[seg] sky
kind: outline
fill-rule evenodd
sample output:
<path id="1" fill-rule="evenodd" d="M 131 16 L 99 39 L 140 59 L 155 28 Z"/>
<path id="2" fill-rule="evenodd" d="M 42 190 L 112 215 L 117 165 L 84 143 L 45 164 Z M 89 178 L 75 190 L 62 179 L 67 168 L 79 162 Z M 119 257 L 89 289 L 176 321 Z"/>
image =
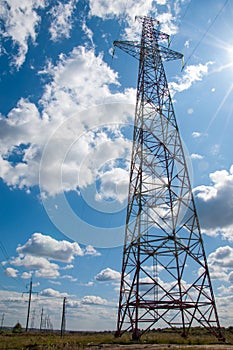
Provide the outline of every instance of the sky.
<path id="1" fill-rule="evenodd" d="M 172 49 L 184 54 L 184 67 L 180 61 L 166 62 L 165 67 L 179 127 L 183 142 L 200 223 L 220 320 L 223 326 L 233 325 L 231 308 L 233 287 L 233 178 L 232 134 L 233 130 L 233 29 L 232 25 L 233 5 L 232 0 L 114 0 L 30 0 L 24 1 L 4 0 L 0 9 L 1 23 L 0 62 L 1 66 L 0 87 L 0 263 L 0 318 L 5 326 L 13 326 L 19 321 L 24 327 L 26 323 L 29 284 L 32 278 L 33 290 L 29 326 L 39 327 L 43 307 L 43 321 L 48 320 L 54 329 L 60 328 L 63 298 L 66 297 L 66 328 L 72 330 L 115 330 L 116 323 L 127 198 L 134 108 L 135 104 L 138 62 L 119 49 L 113 50 L 113 40 L 137 40 L 140 36 L 140 23 L 134 21 L 136 15 L 148 15 L 159 20 L 161 30 L 170 35 Z"/>

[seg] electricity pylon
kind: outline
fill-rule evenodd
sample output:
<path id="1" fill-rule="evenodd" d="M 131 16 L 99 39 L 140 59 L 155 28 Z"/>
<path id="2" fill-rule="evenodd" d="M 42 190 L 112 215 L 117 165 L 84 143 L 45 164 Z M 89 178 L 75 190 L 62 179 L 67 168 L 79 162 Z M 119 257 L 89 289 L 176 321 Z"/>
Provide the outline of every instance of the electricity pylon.
<path id="1" fill-rule="evenodd" d="M 120 336 L 124 332 L 131 331 L 133 340 L 138 340 L 140 336 L 157 325 L 159 327 L 167 326 L 181 330 L 184 337 L 188 335 L 191 326 L 199 325 L 209 329 L 219 340 L 224 340 L 220 326 L 197 214 L 185 157 L 167 81 L 164 69 L 163 61 L 182 59 L 183 55 L 168 48 L 164 43 L 169 40 L 169 36 L 157 29 L 159 24 L 156 20 L 149 17 L 136 17 L 142 24 L 141 41 L 115 41 L 114 45 L 139 60 L 137 93 L 128 200 L 124 249 L 116 336 Z"/>
<path id="2" fill-rule="evenodd" d="M 29 294 L 28 307 L 27 318 L 26 322 L 26 326 L 25 330 L 26 332 L 28 331 L 29 323 L 30 314 L 31 300 L 32 294 L 36 293 L 38 296 L 38 293 L 37 292 L 33 292 L 32 290 L 33 286 L 32 282 L 32 278 L 31 277 L 30 283 L 29 292 L 24 292 L 23 294 L 27 293 Z"/>
<path id="3" fill-rule="evenodd" d="M 61 336 L 62 338 L 65 332 L 66 322 L 66 297 L 64 297 L 63 300 L 62 316 L 61 325 Z"/>

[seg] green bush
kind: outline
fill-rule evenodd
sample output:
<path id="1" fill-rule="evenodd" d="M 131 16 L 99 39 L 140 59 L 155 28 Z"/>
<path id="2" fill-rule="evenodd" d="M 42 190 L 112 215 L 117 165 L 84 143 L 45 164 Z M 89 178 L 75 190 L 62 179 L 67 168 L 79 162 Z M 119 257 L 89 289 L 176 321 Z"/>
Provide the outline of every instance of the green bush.
<path id="1" fill-rule="evenodd" d="M 21 333 L 22 331 L 22 327 L 20 323 L 18 321 L 15 326 L 13 328 L 13 333 Z"/>

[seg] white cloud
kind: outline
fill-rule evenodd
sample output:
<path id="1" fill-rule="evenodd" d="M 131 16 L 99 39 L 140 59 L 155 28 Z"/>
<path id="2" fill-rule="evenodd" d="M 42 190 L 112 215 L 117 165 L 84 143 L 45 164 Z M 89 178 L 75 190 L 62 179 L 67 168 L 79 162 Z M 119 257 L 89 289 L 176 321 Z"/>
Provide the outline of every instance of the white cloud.
<path id="1" fill-rule="evenodd" d="M 126 14 L 129 14 L 131 9 L 131 17 L 135 17 L 135 13 L 136 9 L 140 8 L 142 11 L 143 7 L 145 7 L 151 9 L 152 5 L 152 0 L 146 1 L 146 2 L 141 0 L 136 3 L 132 0 L 129 0 L 126 4 L 125 0 L 112 1 L 104 0 L 90 0 L 89 5 L 90 3 L 90 15 L 92 16 L 96 16 L 100 17 L 104 19 L 109 18 L 113 18 L 114 16 L 118 16 L 128 13 Z M 141 15 L 146 14 L 145 11 L 143 14 L 141 11 Z M 140 13 L 140 12 L 137 12 L 137 14 Z"/>
<path id="2" fill-rule="evenodd" d="M 56 264 L 52 263 L 47 259 L 43 257 L 27 255 L 21 255 L 19 256 L 11 259 L 10 262 L 11 265 L 24 267 L 25 268 L 29 270 L 35 270 L 35 277 L 54 278 L 59 277 L 59 266 Z M 24 279 L 26 275 L 23 275 L 24 277 Z"/>
<path id="3" fill-rule="evenodd" d="M 27 255 L 21 255 L 19 256 L 11 259 L 10 262 L 12 265 L 17 266 L 23 266 L 28 269 L 58 269 L 58 265 L 53 263 L 51 263 L 46 259 L 43 257 Z"/>
<path id="4" fill-rule="evenodd" d="M 34 233 L 30 239 L 22 246 L 20 246 L 15 250 L 20 254 L 27 254 L 38 257 L 38 256 L 59 261 L 67 262 L 71 262 L 77 256 L 82 256 L 83 252 L 78 243 L 74 242 L 72 243 L 64 240 L 58 241 L 51 237 L 40 233 Z"/>
<path id="5" fill-rule="evenodd" d="M 191 155 L 191 159 L 198 160 L 200 160 L 204 158 L 203 156 L 199 154 L 194 153 L 192 154 Z"/>
<path id="6" fill-rule="evenodd" d="M 208 260 L 208 266 L 211 274 L 211 278 L 220 280 L 231 283 L 232 285 L 233 279 L 232 281 L 233 260 L 233 248 L 229 246 L 220 246 L 213 252 L 209 255 Z"/>
<path id="7" fill-rule="evenodd" d="M 51 40 L 56 41 L 64 37 L 65 38 L 69 38 L 71 29 L 72 29 L 72 21 L 73 23 L 72 15 L 76 5 L 77 0 L 69 0 L 65 3 L 60 1 L 54 6 L 52 8 L 49 12 L 51 16 L 52 20 L 51 25 L 49 29 L 49 31 L 51 35 Z"/>
<path id="8" fill-rule="evenodd" d="M 26 279 L 30 279 L 32 277 L 32 273 L 30 272 L 23 272 L 21 276 L 21 278 Z"/>
<path id="9" fill-rule="evenodd" d="M 28 50 L 28 43 L 30 39 L 34 44 L 37 36 L 36 30 L 40 20 L 37 10 L 45 7 L 45 0 L 31 0 L 23 1 L 5 0 L 1 2 L 0 11 L 0 16 L 4 24 L 4 32 L 0 33 L 6 38 L 10 38 L 13 42 L 18 48 L 18 52 L 13 58 L 12 64 L 19 68 L 21 67 L 25 60 L 26 55 Z"/>
<path id="10" fill-rule="evenodd" d="M 79 286 L 88 287 L 92 287 L 94 284 L 94 282 L 92 281 L 90 281 L 86 283 L 78 283 Z"/>
<path id="11" fill-rule="evenodd" d="M 83 32 L 85 33 L 87 37 L 90 41 L 92 46 L 94 47 L 93 37 L 93 33 L 91 29 L 89 28 L 88 27 L 85 21 L 86 20 L 83 20 L 82 27 Z"/>
<path id="12" fill-rule="evenodd" d="M 105 269 L 104 269 L 95 276 L 95 279 L 98 281 L 103 282 L 107 281 L 120 280 L 121 276 L 121 274 L 117 271 L 110 269 L 112 268 L 107 268 Z"/>
<path id="13" fill-rule="evenodd" d="M 216 171 L 209 175 L 212 184 L 208 186 L 206 185 L 202 185 L 195 188 L 194 191 L 196 198 L 200 220 L 201 226 L 204 232 L 210 235 L 215 235 L 220 232 L 224 238 L 233 241 L 233 218 L 232 214 L 233 202 L 233 167 L 232 165 L 229 171 L 225 170 Z"/>
<path id="14" fill-rule="evenodd" d="M 67 302 L 67 306 L 70 308 L 80 308 L 81 305 L 80 302 L 81 301 L 73 300 L 68 299 Z"/>
<path id="15" fill-rule="evenodd" d="M 103 305 L 107 304 L 107 300 L 102 298 L 98 296 L 85 296 L 81 299 L 81 303 L 87 305 Z"/>
<path id="16" fill-rule="evenodd" d="M 85 248 L 84 253 L 84 255 L 88 255 L 99 256 L 102 254 L 96 250 L 93 246 L 89 245 L 88 244 Z"/>
<path id="17" fill-rule="evenodd" d="M 0 151 L 1 153 L 0 162 L 2 166 L 0 171 L 0 175 L 8 185 L 21 188 L 32 186 L 38 184 L 39 174 L 38 174 L 42 145 L 46 139 L 46 132 L 42 132 L 42 129 L 47 130 L 47 123 L 44 119 L 40 119 L 40 115 L 35 105 L 24 99 L 20 99 L 16 107 L 11 110 L 7 118 L 0 117 L 1 135 L 1 141 Z M 10 156 L 17 154 L 19 159 L 20 159 L 17 164 L 12 164 L 10 160 Z M 39 141 L 39 134 L 41 138 Z"/>
<path id="18" fill-rule="evenodd" d="M 57 278 L 68 279 L 72 281 L 77 281 L 77 279 L 69 275 L 64 275 L 60 277 L 60 270 L 65 270 L 73 268 L 74 264 L 69 264 L 65 266 L 61 266 L 55 263 L 53 263 L 49 260 L 55 260 L 61 262 L 70 262 L 74 260 L 76 256 L 82 256 L 86 255 L 99 256 L 100 254 L 90 245 L 83 249 L 75 242 L 72 243 L 65 240 L 59 241 L 47 235 L 44 235 L 40 233 L 34 233 L 24 245 L 19 245 L 16 250 L 19 255 L 10 259 L 9 264 L 24 268 L 30 271 L 23 271 L 21 277 L 25 279 L 30 278 L 33 270 L 35 277 L 41 278 Z M 12 268 L 8 268 L 8 276 L 11 272 L 12 276 L 16 270 Z"/>
<path id="19" fill-rule="evenodd" d="M 61 270 L 65 270 L 74 268 L 74 265 L 73 264 L 69 264 L 61 268 Z"/>
<path id="20" fill-rule="evenodd" d="M 56 285 L 61 285 L 61 282 L 60 282 L 56 280 L 49 280 L 49 283 Z"/>
<path id="21" fill-rule="evenodd" d="M 113 200 L 117 200 L 121 203 L 122 203 L 127 199 L 128 191 L 129 177 L 129 173 L 128 169 L 116 168 L 112 169 L 99 174 L 99 178 L 101 183 L 100 185 L 100 189 L 96 197 L 97 200 L 109 199 Z"/>
<path id="22" fill-rule="evenodd" d="M 121 0 L 113 2 L 106 0 L 90 0 L 90 16 L 97 16 L 103 19 L 118 17 L 124 17 L 124 21 L 128 24 L 125 30 L 125 38 L 129 40 L 133 40 L 138 39 L 141 32 L 141 26 L 135 19 L 136 16 L 150 16 L 159 20 L 160 24 L 160 30 L 169 34 L 173 34 L 177 33 L 178 29 L 176 22 L 180 14 L 181 10 L 181 5 L 182 1 L 176 1 L 168 5 L 166 0 L 155 0 L 157 1 L 149 0 L 146 1 L 142 0 L 136 1 L 132 0 L 124 1 L 126 0 Z M 158 14 L 158 6 L 167 6 L 161 10 Z"/>
<path id="23" fill-rule="evenodd" d="M 159 5 L 165 5 L 167 1 L 168 0 L 156 0 L 156 3 Z"/>
<path id="24" fill-rule="evenodd" d="M 193 138 L 197 138 L 201 137 L 202 134 L 199 132 L 193 132 L 192 134 Z"/>
<path id="25" fill-rule="evenodd" d="M 185 70 L 184 68 L 184 73 L 182 77 L 177 78 L 177 82 L 173 82 L 169 83 L 169 85 L 172 95 L 176 92 L 181 92 L 190 88 L 194 82 L 200 81 L 204 78 L 202 77 L 208 74 L 208 68 L 211 63 L 212 65 L 212 62 L 207 62 L 206 64 L 202 64 L 186 66 Z"/>
<path id="26" fill-rule="evenodd" d="M 188 48 L 190 47 L 190 40 L 186 40 L 184 44 L 185 47 Z"/>
<path id="27" fill-rule="evenodd" d="M 41 296 L 48 297 L 58 298 L 63 297 L 67 297 L 68 294 L 66 293 L 62 293 L 58 291 L 51 288 L 47 288 L 47 289 L 42 290 L 40 293 Z"/>
<path id="28" fill-rule="evenodd" d="M 61 276 L 61 279 L 66 279 L 71 281 L 72 282 L 76 282 L 77 280 L 78 279 L 73 277 L 73 276 L 68 275 L 65 275 Z"/>
<path id="29" fill-rule="evenodd" d="M 177 33 L 178 29 L 177 25 L 175 23 L 175 19 L 170 11 L 165 13 L 159 14 L 156 19 L 160 22 L 161 26 L 161 31 L 166 33 L 169 35 L 173 35 Z"/>
<path id="30" fill-rule="evenodd" d="M 10 277 L 14 277 L 12 278 L 18 277 L 18 270 L 10 267 L 9 267 L 5 269 L 5 274 Z"/>
<path id="31" fill-rule="evenodd" d="M 48 162 L 44 162 L 41 171 L 41 189 L 51 195 L 65 191 L 75 190 L 79 187 L 94 183 L 98 168 L 93 169 L 90 161 L 83 167 L 87 158 L 96 151 L 94 158 L 98 158 L 98 166 L 103 163 L 106 156 L 112 154 L 116 157 L 124 157 L 129 145 L 117 128 L 119 124 L 128 121 L 133 113 L 133 108 L 129 104 L 135 101 L 135 89 L 128 89 L 121 93 L 112 93 L 109 87 L 112 83 L 118 85 L 117 74 L 104 62 L 101 54 L 96 56 L 94 50 L 89 50 L 83 47 L 77 47 L 67 56 L 61 55 L 57 65 L 50 64 L 44 69 L 43 74 L 50 75 L 51 81 L 45 87 L 44 93 L 40 101 L 41 114 L 36 106 L 27 99 L 20 98 L 16 107 L 11 110 L 7 117 L 0 117 L 0 134 L 1 138 L 0 153 L 0 175 L 7 185 L 27 190 L 39 184 L 39 171 L 41 158 L 45 144 L 49 141 L 50 148 L 46 155 Z M 103 104 L 103 108 L 90 110 L 90 106 Z M 98 131 L 99 126 L 104 128 L 108 124 L 109 131 Z M 116 143 L 112 142 L 111 128 L 114 132 Z M 76 176 L 81 169 L 86 176 Z M 18 158 L 17 162 L 13 163 L 11 158 Z M 62 189 L 60 178 L 62 170 Z M 86 128 L 90 128 L 89 133 Z M 104 151 L 100 147 L 104 147 Z"/>
<path id="32" fill-rule="evenodd" d="M 187 112 L 189 115 L 193 114 L 194 110 L 191 108 L 190 107 L 187 111 Z"/>

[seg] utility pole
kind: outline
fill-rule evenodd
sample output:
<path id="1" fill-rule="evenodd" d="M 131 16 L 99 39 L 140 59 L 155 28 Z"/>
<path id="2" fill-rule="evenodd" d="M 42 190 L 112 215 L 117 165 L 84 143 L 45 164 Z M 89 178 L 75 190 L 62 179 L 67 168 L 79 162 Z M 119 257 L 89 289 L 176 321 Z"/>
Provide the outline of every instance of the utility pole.
<path id="1" fill-rule="evenodd" d="M 35 308 L 32 313 L 31 325 L 31 329 L 33 329 L 35 326 Z"/>
<path id="2" fill-rule="evenodd" d="M 27 318 L 26 325 L 26 333 L 28 330 L 29 321 L 30 315 L 30 307 L 31 303 L 32 287 L 32 278 L 30 281 L 29 295 L 28 306 Z"/>
<path id="3" fill-rule="evenodd" d="M 49 331 L 49 316 L 48 314 L 45 318 L 45 327 L 46 331 Z"/>
<path id="4" fill-rule="evenodd" d="M 65 332 L 66 320 L 66 314 L 65 316 L 66 310 L 65 311 L 66 307 L 66 297 L 64 297 L 63 300 L 62 316 L 61 325 L 61 336 L 62 338 Z"/>
<path id="5" fill-rule="evenodd" d="M 42 330 L 43 320 L 43 306 L 42 308 L 40 320 L 40 332 Z"/>
<path id="6" fill-rule="evenodd" d="M 1 322 L 1 331 L 3 329 L 3 325 L 5 316 L 4 312 L 2 315 Z"/>
<path id="7" fill-rule="evenodd" d="M 22 294 L 29 293 L 28 306 L 27 316 L 26 327 L 26 332 L 28 331 L 29 323 L 30 313 L 31 299 L 32 295 L 34 292 L 32 290 L 32 279 L 31 277 L 29 288 L 29 292 L 26 292 Z M 38 294 L 37 292 L 36 294 Z"/>
<path id="8" fill-rule="evenodd" d="M 126 220 L 125 239 L 123 251 L 122 268 L 116 336 L 121 336 L 124 332 L 131 331 L 133 340 L 138 341 L 143 334 L 156 326 L 161 327 L 168 327 L 181 330 L 182 337 L 187 337 L 191 326 L 198 324 L 211 332 L 220 340 L 224 340 L 220 325 L 199 223 L 183 148 L 163 63 L 163 61 L 182 59 L 183 55 L 169 48 L 169 36 L 159 30 L 159 22 L 149 17 L 136 17 L 142 25 L 142 32 L 140 41 L 115 41 L 114 45 L 127 53 L 139 61 L 136 105 L 128 200 Z"/>

